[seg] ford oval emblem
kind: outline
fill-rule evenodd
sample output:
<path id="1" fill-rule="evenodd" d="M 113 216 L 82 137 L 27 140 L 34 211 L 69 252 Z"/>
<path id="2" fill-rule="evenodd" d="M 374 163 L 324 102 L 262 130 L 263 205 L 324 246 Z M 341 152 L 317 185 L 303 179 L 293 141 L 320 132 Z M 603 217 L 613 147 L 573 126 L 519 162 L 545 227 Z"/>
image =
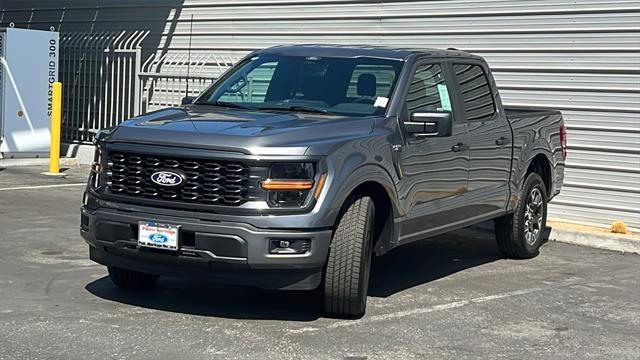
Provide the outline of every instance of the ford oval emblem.
<path id="1" fill-rule="evenodd" d="M 151 180 L 156 184 L 162 186 L 171 187 L 175 187 L 181 185 L 184 181 L 184 176 L 178 173 L 171 171 L 159 171 L 151 174 Z"/>
<path id="2" fill-rule="evenodd" d="M 168 237 L 162 234 L 155 233 L 149 235 L 149 240 L 154 243 L 158 244 L 162 244 L 168 242 Z"/>

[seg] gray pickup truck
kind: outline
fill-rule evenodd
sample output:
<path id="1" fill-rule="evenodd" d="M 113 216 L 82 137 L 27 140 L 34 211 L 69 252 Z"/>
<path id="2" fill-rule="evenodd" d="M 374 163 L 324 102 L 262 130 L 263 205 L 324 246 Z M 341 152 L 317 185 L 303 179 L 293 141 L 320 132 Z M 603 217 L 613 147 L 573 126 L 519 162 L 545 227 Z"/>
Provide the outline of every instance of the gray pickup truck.
<path id="1" fill-rule="evenodd" d="M 501 253 L 508 258 L 529 258 L 538 255 L 547 214 L 547 202 L 561 190 L 566 152 L 566 131 L 559 111 L 504 107 L 488 66 L 481 57 L 457 50 L 415 50 L 357 46 L 300 45 L 275 47 L 250 53 L 196 98 L 184 98 L 182 106 L 152 112 L 123 122 L 117 127 L 99 132 L 95 138 L 96 152 L 81 211 L 81 234 L 89 245 L 91 259 L 108 267 L 110 277 L 117 286 L 128 288 L 151 287 L 160 276 L 179 276 L 272 289 L 321 290 L 327 315 L 357 318 L 365 313 L 371 259 L 401 245 L 488 220 L 494 220 L 496 240 Z"/>

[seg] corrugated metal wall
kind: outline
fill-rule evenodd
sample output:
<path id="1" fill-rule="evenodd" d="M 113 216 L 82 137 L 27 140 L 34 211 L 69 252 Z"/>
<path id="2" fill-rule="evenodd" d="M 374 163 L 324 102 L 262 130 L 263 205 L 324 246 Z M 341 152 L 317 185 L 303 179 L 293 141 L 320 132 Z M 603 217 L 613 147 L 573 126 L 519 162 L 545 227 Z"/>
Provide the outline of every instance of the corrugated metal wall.
<path id="1" fill-rule="evenodd" d="M 193 14 L 193 52 L 218 51 L 236 53 L 283 43 L 359 43 L 414 47 L 455 47 L 485 56 L 492 66 L 506 104 L 529 105 L 562 109 L 568 126 L 570 148 L 565 188 L 552 205 L 552 217 L 609 225 L 615 218 L 624 220 L 633 227 L 640 227 L 640 2 L 636 0 L 599 1 L 565 0 L 530 1 L 502 0 L 445 1 L 269 0 L 196 0 L 131 1 L 0 0 L 0 27 L 12 21 L 19 27 L 47 28 L 54 26 L 62 31 L 89 30 L 151 29 L 145 48 L 169 53 L 186 51 L 188 42 L 189 20 Z"/>

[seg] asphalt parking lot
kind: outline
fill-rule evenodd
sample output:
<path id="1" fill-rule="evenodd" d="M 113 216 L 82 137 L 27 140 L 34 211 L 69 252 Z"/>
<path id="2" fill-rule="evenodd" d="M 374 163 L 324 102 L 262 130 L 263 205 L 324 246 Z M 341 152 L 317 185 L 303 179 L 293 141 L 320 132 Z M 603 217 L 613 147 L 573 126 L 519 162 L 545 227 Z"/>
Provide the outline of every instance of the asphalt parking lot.
<path id="1" fill-rule="evenodd" d="M 558 243 L 546 243 L 539 257 L 526 261 L 506 261 L 499 256 L 490 233 L 468 229 L 401 248 L 375 260 L 372 274 L 368 312 L 363 319 L 352 321 L 324 318 L 312 294 L 301 292 L 270 292 L 253 289 L 221 287 L 200 282 L 163 278 L 152 291 L 135 292 L 116 289 L 109 281 L 104 268 L 88 260 L 87 247 L 78 234 L 80 201 L 86 169 L 70 169 L 68 178 L 54 179 L 38 175 L 45 168 L 6 168 L 0 172 L 0 359 L 126 359 L 130 358 L 183 359 L 456 359 L 484 357 L 498 359 L 639 359 L 640 353 L 640 257 Z"/>

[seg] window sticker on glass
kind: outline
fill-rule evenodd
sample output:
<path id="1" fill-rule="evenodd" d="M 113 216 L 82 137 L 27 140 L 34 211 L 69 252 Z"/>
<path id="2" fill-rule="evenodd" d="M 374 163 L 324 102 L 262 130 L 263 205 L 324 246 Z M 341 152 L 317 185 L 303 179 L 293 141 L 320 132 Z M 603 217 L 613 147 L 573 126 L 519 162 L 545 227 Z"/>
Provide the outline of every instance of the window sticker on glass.
<path id="1" fill-rule="evenodd" d="M 377 97 L 374 104 L 374 107 L 386 108 L 389 99 L 385 97 Z"/>
<path id="2" fill-rule="evenodd" d="M 441 105 L 442 110 L 445 111 L 451 111 L 451 105 L 448 90 L 446 84 L 438 84 L 437 86 L 439 94 Z"/>

